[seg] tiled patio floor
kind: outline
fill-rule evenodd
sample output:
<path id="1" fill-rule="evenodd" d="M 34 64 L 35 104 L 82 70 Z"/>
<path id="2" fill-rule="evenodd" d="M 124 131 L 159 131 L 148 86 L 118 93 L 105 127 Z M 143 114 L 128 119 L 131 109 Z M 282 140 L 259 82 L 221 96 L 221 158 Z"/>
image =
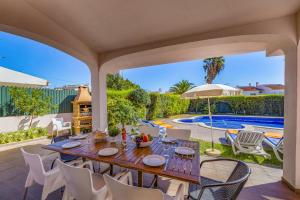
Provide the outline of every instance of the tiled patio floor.
<path id="1" fill-rule="evenodd" d="M 249 164 L 253 173 L 250 178 L 238 199 L 244 200 L 263 199 L 272 199 L 276 200 L 281 199 L 300 199 L 300 195 L 297 195 L 291 191 L 280 181 L 282 174 L 282 170 L 274 168 L 253 164 Z M 9 150 L 0 152 L 0 200 L 17 200 L 21 199 L 24 192 L 24 185 L 28 170 L 21 155 L 19 148 Z M 222 166 L 218 165 L 211 165 L 204 167 L 201 171 L 202 175 L 211 176 L 221 179 L 226 177 L 226 172 L 229 172 L 231 166 L 225 162 Z M 170 194 L 174 194 L 179 181 L 163 182 L 160 181 L 160 186 L 162 186 L 164 191 L 168 192 Z M 42 190 L 42 186 L 36 185 L 29 189 L 27 199 L 40 199 Z M 40 148 L 41 144 L 35 144 L 37 145 L 25 146 L 26 150 L 44 155 L 50 152 Z M 51 194 L 47 199 L 56 200 L 61 199 L 61 194 L 60 190 Z M 210 159 L 204 156 L 200 159 Z"/>

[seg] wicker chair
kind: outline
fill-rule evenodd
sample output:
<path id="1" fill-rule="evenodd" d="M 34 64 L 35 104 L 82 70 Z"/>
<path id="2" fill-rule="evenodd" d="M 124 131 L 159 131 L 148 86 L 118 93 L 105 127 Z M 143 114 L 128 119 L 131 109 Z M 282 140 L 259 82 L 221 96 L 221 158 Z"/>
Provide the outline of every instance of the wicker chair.
<path id="1" fill-rule="evenodd" d="M 203 164 L 210 162 L 220 162 L 224 161 L 235 162 L 236 165 L 228 179 L 224 182 L 218 181 L 205 177 L 201 177 L 201 185 L 190 184 L 189 191 L 189 199 L 198 200 L 229 200 L 236 199 L 245 184 L 246 183 L 251 172 L 250 168 L 243 162 L 237 160 L 227 159 L 216 159 L 212 160 L 204 160 L 200 165 L 200 169 Z"/>

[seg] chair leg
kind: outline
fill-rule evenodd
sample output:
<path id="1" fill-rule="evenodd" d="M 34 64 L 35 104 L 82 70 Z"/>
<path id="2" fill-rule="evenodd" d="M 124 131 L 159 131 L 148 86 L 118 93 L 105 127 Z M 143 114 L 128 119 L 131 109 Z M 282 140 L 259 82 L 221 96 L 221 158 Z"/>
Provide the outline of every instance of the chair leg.
<path id="1" fill-rule="evenodd" d="M 51 165 L 51 168 L 52 170 L 56 161 L 56 159 L 54 159 Z"/>
<path id="2" fill-rule="evenodd" d="M 23 196 L 23 200 L 25 200 L 27 195 L 28 189 L 28 187 L 25 187 L 24 195 Z"/>

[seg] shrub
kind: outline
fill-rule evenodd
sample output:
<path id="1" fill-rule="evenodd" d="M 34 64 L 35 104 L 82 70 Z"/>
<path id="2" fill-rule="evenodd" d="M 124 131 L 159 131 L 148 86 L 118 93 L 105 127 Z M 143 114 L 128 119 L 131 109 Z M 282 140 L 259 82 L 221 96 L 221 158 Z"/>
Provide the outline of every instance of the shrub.
<path id="1" fill-rule="evenodd" d="M 148 93 L 144 90 L 140 88 L 136 89 L 130 92 L 128 96 L 128 99 L 132 102 L 134 106 L 141 107 L 148 106 L 150 103 L 150 97 Z"/>
<path id="2" fill-rule="evenodd" d="M 43 128 L 32 128 L 28 130 L 23 130 L 12 132 L 4 133 L 0 133 L 0 144 L 4 144 L 14 142 L 22 141 L 30 139 L 38 138 L 43 136 L 47 136 L 48 132 L 47 129 Z"/>
<path id="3" fill-rule="evenodd" d="M 257 115 L 281 116 L 283 116 L 284 112 L 284 95 L 261 95 L 257 96 L 240 96 L 218 97 L 210 98 L 211 105 L 212 109 L 212 113 L 216 114 L 220 113 L 225 114 L 234 114 Z M 189 108 L 189 112 L 194 112 L 198 113 L 207 114 L 207 99 L 204 98 L 202 99 L 191 100 Z"/>
<path id="4" fill-rule="evenodd" d="M 124 125 L 131 125 L 135 123 L 140 116 L 139 115 L 139 114 L 130 101 L 126 99 L 119 98 L 117 99 L 108 99 L 108 105 L 107 103 L 108 109 L 108 123 L 109 127 L 113 127 L 121 123 L 124 128 Z"/>

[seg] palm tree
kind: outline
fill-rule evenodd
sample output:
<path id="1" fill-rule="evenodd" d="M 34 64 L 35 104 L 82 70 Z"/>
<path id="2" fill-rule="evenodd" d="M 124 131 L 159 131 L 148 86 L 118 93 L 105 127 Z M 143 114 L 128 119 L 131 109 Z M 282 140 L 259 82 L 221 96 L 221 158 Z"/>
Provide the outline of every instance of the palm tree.
<path id="1" fill-rule="evenodd" d="M 194 84 L 190 82 L 187 80 L 183 80 L 175 84 L 172 87 L 171 86 L 169 91 L 173 93 L 180 94 L 180 95 L 184 93 L 194 87 Z"/>
<path id="2" fill-rule="evenodd" d="M 218 74 L 224 69 L 225 65 L 225 60 L 223 56 L 219 57 L 208 58 L 204 60 L 204 63 L 203 67 L 206 74 L 205 79 L 206 83 L 211 84 Z"/>

